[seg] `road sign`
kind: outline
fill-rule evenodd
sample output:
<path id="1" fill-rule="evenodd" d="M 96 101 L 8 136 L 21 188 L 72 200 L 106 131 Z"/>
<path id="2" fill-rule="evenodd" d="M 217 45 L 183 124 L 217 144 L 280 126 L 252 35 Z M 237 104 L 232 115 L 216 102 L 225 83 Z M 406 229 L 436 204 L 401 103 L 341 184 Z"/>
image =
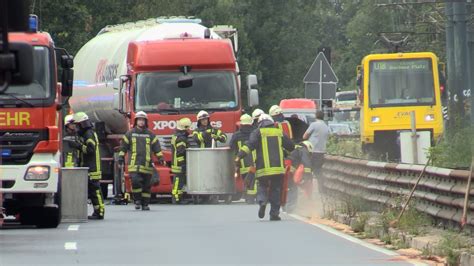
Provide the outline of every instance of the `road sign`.
<path id="1" fill-rule="evenodd" d="M 326 83 L 337 83 L 338 79 L 331 66 L 325 56 L 323 52 L 320 52 L 313 63 L 303 80 L 304 83 L 317 83 L 321 82 Z"/>
<path id="2" fill-rule="evenodd" d="M 319 83 L 308 83 L 306 84 L 305 85 L 305 98 L 312 99 L 323 99 L 325 100 L 330 99 L 334 99 L 335 97 L 337 84 L 335 83 L 322 83 L 321 85 L 322 97 L 320 97 L 320 87 Z"/>

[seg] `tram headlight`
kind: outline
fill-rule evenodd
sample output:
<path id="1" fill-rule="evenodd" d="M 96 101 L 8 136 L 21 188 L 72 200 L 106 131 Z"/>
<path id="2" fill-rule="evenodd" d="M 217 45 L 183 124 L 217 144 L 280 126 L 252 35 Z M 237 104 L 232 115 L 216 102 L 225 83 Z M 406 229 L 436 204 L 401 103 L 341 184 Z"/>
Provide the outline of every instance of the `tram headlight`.
<path id="1" fill-rule="evenodd" d="M 428 122 L 436 120 L 435 119 L 435 118 L 434 114 L 427 114 L 429 115 L 425 115 L 425 121 L 429 121 Z"/>
<path id="2" fill-rule="evenodd" d="M 372 116 L 371 118 L 371 122 L 374 123 L 379 123 L 380 121 L 380 117 L 378 116 Z"/>

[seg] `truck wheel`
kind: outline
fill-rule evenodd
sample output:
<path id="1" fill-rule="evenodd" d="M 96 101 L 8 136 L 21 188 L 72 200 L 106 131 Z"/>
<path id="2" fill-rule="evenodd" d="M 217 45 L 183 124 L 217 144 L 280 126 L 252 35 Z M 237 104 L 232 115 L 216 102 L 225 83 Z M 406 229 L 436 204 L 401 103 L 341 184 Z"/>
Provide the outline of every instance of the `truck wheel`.
<path id="1" fill-rule="evenodd" d="M 61 219 L 60 218 L 60 213 L 59 208 L 49 207 L 42 207 L 44 208 L 40 209 L 40 214 L 36 220 L 36 224 L 37 228 L 56 228 L 59 224 Z"/>
<path id="2" fill-rule="evenodd" d="M 21 225 L 34 225 L 36 224 L 36 220 L 38 216 L 39 212 L 38 212 L 37 208 L 33 208 L 29 207 L 31 208 L 25 208 L 21 210 L 19 220 Z"/>

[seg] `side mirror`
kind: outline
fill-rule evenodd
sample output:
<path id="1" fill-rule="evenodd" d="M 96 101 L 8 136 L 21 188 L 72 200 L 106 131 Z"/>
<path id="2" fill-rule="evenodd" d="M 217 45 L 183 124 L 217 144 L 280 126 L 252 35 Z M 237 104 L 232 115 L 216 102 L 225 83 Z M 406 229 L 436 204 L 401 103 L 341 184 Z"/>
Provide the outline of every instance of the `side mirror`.
<path id="1" fill-rule="evenodd" d="M 128 84 L 129 81 L 130 83 L 131 77 L 130 75 L 121 75 L 119 79 L 118 78 L 116 82 L 114 79 L 114 89 L 116 84 L 120 92 L 114 94 L 113 103 L 114 109 L 118 110 L 121 114 L 125 114 L 124 107 L 124 100 L 125 96 L 124 89 L 124 84 Z M 127 86 L 126 85 L 125 89 L 129 87 Z M 118 83 L 118 84 L 115 83 L 119 82 Z"/>
<path id="2" fill-rule="evenodd" d="M 255 76 L 252 74 L 247 76 L 247 84 L 248 88 L 247 92 L 248 100 L 248 105 L 251 107 L 255 106 L 259 104 L 259 100 L 258 91 L 257 89 L 253 89 L 253 87 L 257 86 L 258 83 L 256 74 Z"/>
<path id="3" fill-rule="evenodd" d="M 67 69 L 63 69 L 62 74 L 61 82 L 62 84 L 61 96 L 66 97 L 71 97 L 73 92 L 73 78 L 74 70 L 66 68 Z"/>
<path id="4" fill-rule="evenodd" d="M 249 100 L 248 105 L 251 107 L 259 105 L 259 94 L 257 89 L 251 89 L 249 90 L 249 94 L 248 96 Z"/>
<path id="5" fill-rule="evenodd" d="M 188 88 L 192 86 L 193 86 L 193 76 L 191 75 L 182 75 L 184 76 L 180 76 L 178 80 L 178 87 L 181 88 Z"/>
<path id="6" fill-rule="evenodd" d="M 113 89 L 115 90 L 119 90 L 119 89 L 121 85 L 120 79 L 116 78 L 113 80 Z"/>
<path id="7" fill-rule="evenodd" d="M 120 94 L 118 93 L 114 93 L 113 98 L 112 107 L 113 105 L 114 110 L 116 110 L 120 112 Z"/>
<path id="8" fill-rule="evenodd" d="M 258 85 L 257 76 L 252 74 L 253 75 L 248 75 L 247 78 L 247 83 L 248 89 L 250 89 L 255 86 Z"/>
<path id="9" fill-rule="evenodd" d="M 11 71 L 12 75 L 11 84 L 18 85 L 23 85 L 30 84 L 33 80 L 34 71 L 33 62 L 33 47 L 26 43 L 22 43 L 12 42 L 8 45 L 11 53 L 6 55 L 6 61 L 2 61 L 2 67 L 3 71 Z"/>
<path id="10" fill-rule="evenodd" d="M 63 54 L 65 55 L 61 55 L 61 61 L 60 59 L 61 67 L 64 69 L 72 69 L 74 66 L 74 60 L 73 56 L 68 54 Z"/>

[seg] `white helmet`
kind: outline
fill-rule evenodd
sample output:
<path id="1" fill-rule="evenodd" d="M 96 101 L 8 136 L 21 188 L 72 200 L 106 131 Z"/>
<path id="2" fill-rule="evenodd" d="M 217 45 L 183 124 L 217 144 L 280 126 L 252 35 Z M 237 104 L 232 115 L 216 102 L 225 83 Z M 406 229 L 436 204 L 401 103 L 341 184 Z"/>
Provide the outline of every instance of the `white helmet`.
<path id="1" fill-rule="evenodd" d="M 197 120 L 206 119 L 204 118 L 209 118 L 209 116 L 208 112 L 207 112 L 203 110 L 201 111 L 197 114 Z"/>
<path id="2" fill-rule="evenodd" d="M 273 123 L 274 121 L 272 117 L 270 115 L 266 114 L 261 114 L 258 119 L 258 121 L 259 123 L 265 120 L 268 120 L 272 122 Z"/>
<path id="3" fill-rule="evenodd" d="M 147 114 L 143 111 L 140 111 L 136 113 L 135 118 L 135 119 L 142 118 L 148 120 Z"/>
<path id="4" fill-rule="evenodd" d="M 277 105 L 273 105 L 269 110 L 269 114 L 272 116 L 280 115 L 282 113 L 282 109 Z"/>
<path id="5" fill-rule="evenodd" d="M 254 120 L 259 118 L 263 113 L 264 115 L 264 111 L 260 109 L 256 108 L 258 109 L 255 109 L 252 113 L 252 117 Z"/>
<path id="6" fill-rule="evenodd" d="M 64 124 L 67 125 L 72 124 L 74 122 L 74 118 L 73 114 L 68 114 L 70 115 L 66 115 L 64 119 Z"/>

